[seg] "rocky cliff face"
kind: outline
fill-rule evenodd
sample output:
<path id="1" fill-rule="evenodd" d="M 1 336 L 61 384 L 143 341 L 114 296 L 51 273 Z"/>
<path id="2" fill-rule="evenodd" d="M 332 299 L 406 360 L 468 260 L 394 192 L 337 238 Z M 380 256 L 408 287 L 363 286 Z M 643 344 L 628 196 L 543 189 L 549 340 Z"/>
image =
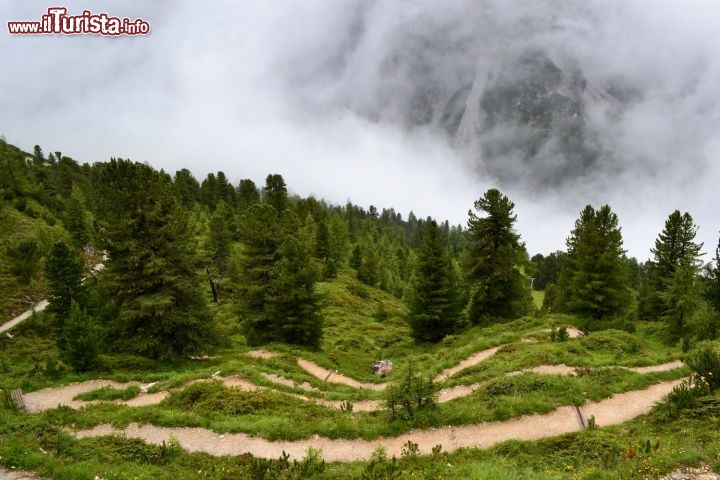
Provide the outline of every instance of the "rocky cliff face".
<path id="1" fill-rule="evenodd" d="M 591 85 L 578 68 L 562 70 L 541 51 L 531 50 L 502 62 L 496 71 L 478 71 L 473 82 L 456 91 L 449 99 L 439 119 L 439 124 L 459 145 L 482 158 L 482 164 L 487 171 L 504 181 L 512 182 L 513 178 L 522 173 L 525 178 L 529 169 L 532 173 L 532 181 L 544 184 L 557 184 L 580 175 L 598 159 L 601 154 L 593 118 L 594 112 L 618 110 L 623 103 L 611 92 Z"/>

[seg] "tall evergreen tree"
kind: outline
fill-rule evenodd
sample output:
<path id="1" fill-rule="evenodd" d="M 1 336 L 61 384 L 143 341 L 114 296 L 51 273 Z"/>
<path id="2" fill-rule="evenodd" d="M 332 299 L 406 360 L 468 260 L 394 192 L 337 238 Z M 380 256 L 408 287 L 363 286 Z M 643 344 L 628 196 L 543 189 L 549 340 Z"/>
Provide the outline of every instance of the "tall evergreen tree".
<path id="1" fill-rule="evenodd" d="M 446 248 L 442 232 L 435 222 L 431 221 L 425 224 L 420 232 L 419 245 L 416 252 L 417 256 L 409 298 L 409 314 L 408 318 L 413 338 L 417 341 L 428 341 L 433 342 L 441 339 L 455 330 L 458 320 L 458 301 L 456 275 L 453 263 Z"/>
<path id="2" fill-rule="evenodd" d="M 251 179 L 247 179 L 240 180 L 237 192 L 238 194 L 238 206 L 241 210 L 245 210 L 255 203 L 259 202 L 260 198 L 256 185 Z"/>
<path id="3" fill-rule="evenodd" d="M 279 223 L 278 213 L 272 206 L 266 203 L 256 203 L 249 208 L 242 218 L 240 233 L 244 248 L 244 254 L 242 262 L 242 282 L 240 287 L 242 304 L 242 323 L 243 331 L 249 344 L 256 345 L 276 338 L 273 324 L 265 311 L 267 300 L 272 295 L 271 286 L 272 274 L 276 262 L 280 259 L 279 248 L 283 237 Z"/>
<path id="4" fill-rule="evenodd" d="M 120 159 L 113 159 L 107 163 L 98 165 L 95 179 L 101 247 L 108 253 L 106 268 L 100 273 L 100 287 L 107 297 L 115 306 L 117 313 L 113 325 L 115 334 L 121 347 L 152 357 L 184 356 L 203 352 L 218 340 L 213 321 L 199 289 L 185 211 L 179 205 L 170 177 L 149 166 Z"/>
<path id="5" fill-rule="evenodd" d="M 83 304 L 85 300 L 85 293 L 82 282 L 84 263 L 66 243 L 59 241 L 54 243 L 46 259 L 45 266 L 45 276 L 48 282 L 49 300 L 47 311 L 53 315 L 58 332 L 62 331 L 63 325 L 70 315 L 71 305 L 73 301 Z"/>
<path id="6" fill-rule="evenodd" d="M 230 253 L 230 245 L 232 238 L 232 234 L 228 225 L 227 216 L 229 212 L 234 215 L 234 213 L 226 203 L 221 200 L 215 211 L 211 214 L 209 222 L 208 245 L 212 259 L 218 269 L 222 272 L 226 269 L 228 257 Z"/>
<path id="7" fill-rule="evenodd" d="M 73 300 L 71 304 L 69 316 L 63 328 L 62 334 L 63 344 L 62 358 L 72 366 L 76 372 L 84 372 L 96 366 L 100 350 L 100 346 L 101 342 L 99 330 L 93 319 Z"/>
<path id="8" fill-rule="evenodd" d="M 669 341 L 675 341 L 685 339 L 689 336 L 688 325 L 689 321 L 698 308 L 701 300 L 701 287 L 698 274 L 698 266 L 691 263 L 681 263 L 674 271 L 668 280 L 664 290 L 659 293 L 659 297 L 663 304 L 663 318 L 665 322 Z"/>
<path id="9" fill-rule="evenodd" d="M 465 256 L 463 260 L 463 268 L 469 291 L 468 317 L 473 324 L 479 323 L 482 319 L 490 317 L 515 318 L 527 313 L 530 309 L 532 300 L 528 282 L 520 270 L 526 261 L 526 251 L 513 227 L 517 216 L 513 213 L 514 203 L 496 189 L 490 189 L 474 204 L 476 212 L 481 212 L 485 216 L 479 216 L 469 210 L 468 232 Z"/>
<path id="10" fill-rule="evenodd" d="M 720 239 L 715 253 L 714 264 L 709 264 L 707 268 L 705 291 L 705 298 L 715 310 L 715 312 L 720 314 Z"/>
<path id="11" fill-rule="evenodd" d="M 630 302 L 629 278 L 621 232 L 616 214 L 612 212 L 609 206 L 605 205 L 596 210 L 588 204 L 581 213 L 567 242 L 567 266 L 561 273 L 560 286 L 567 311 L 587 318 L 602 319 L 626 313 Z"/>
<path id="12" fill-rule="evenodd" d="M 686 212 L 682 214 L 676 209 L 667 219 L 663 230 L 655 241 L 655 246 L 651 251 L 654 257 L 651 269 L 650 289 L 648 291 L 650 298 L 643 301 L 648 304 L 646 315 L 651 319 L 661 319 L 666 313 L 666 306 L 661 297 L 672 282 L 676 269 L 682 266 L 698 266 L 702 245 L 694 241 L 698 227 L 694 223 L 691 215 Z"/>
<path id="13" fill-rule="evenodd" d="M 199 183 L 188 169 L 181 169 L 175 173 L 174 180 L 174 185 L 181 203 L 187 208 L 192 207 L 196 201 L 200 200 L 200 185 Z"/>
<path id="14" fill-rule="evenodd" d="M 278 174 L 269 174 L 266 178 L 266 182 L 264 190 L 265 197 L 265 201 L 275 209 L 278 213 L 282 213 L 288 206 L 288 194 L 285 182 L 282 176 Z"/>
<path id="15" fill-rule="evenodd" d="M 271 275 L 270 289 L 272 293 L 266 300 L 265 311 L 276 333 L 282 342 L 317 347 L 323 336 L 323 319 L 320 313 L 320 299 L 315 290 L 315 283 L 318 278 L 317 272 L 308 252 L 299 239 L 292 235 L 288 235 L 279 248 L 279 259 L 273 267 Z"/>

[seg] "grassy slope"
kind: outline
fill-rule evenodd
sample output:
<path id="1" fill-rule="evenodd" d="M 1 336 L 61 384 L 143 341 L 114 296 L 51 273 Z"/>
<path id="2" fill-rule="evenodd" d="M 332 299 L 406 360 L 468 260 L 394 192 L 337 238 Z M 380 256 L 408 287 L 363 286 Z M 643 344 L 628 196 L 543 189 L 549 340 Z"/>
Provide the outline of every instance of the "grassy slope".
<path id="1" fill-rule="evenodd" d="M 284 354 L 271 360 L 250 359 L 240 353 L 249 349 L 238 332 L 233 303 L 227 302 L 212 307 L 226 330 L 229 343 L 214 359 L 171 365 L 157 365 L 123 355 L 105 358 L 111 370 L 90 375 L 62 375 L 55 379 L 47 369 L 34 372 L 36 361 L 56 354 L 52 339 L 42 336 L 42 315 L 17 330 L 13 344 L 4 346 L 2 355 L 11 372 L 0 374 L 0 382 L 30 389 L 98 376 L 120 380 L 159 381 L 159 388 L 177 387 L 194 378 L 207 378 L 214 372 L 240 375 L 254 382 L 290 392 L 292 388 L 273 385 L 261 373 L 273 373 L 317 387 L 324 398 L 354 400 L 379 397 L 378 393 L 362 392 L 339 385 L 327 385 L 298 368 L 292 356 L 299 355 L 363 381 L 381 381 L 370 374 L 369 363 L 376 358 L 391 358 L 399 371 L 410 360 L 432 376 L 480 349 L 503 344 L 510 344 L 488 360 L 451 378 L 446 385 L 487 381 L 488 385 L 471 396 L 442 405 L 436 413 L 416 422 L 389 422 L 383 412 L 349 414 L 296 401 L 278 393 L 237 395 L 227 404 L 199 401 L 187 404 L 177 397 L 163 405 L 131 409 L 107 403 L 80 411 L 60 409 L 34 415 L 5 411 L 0 426 L 0 462 L 52 472 L 59 478 L 90 478 L 99 473 L 105 478 L 198 478 L 189 474 L 202 469 L 211 478 L 248 478 L 248 459 L 219 459 L 164 450 L 129 440 L 75 440 L 58 430 L 65 426 L 90 426 L 108 421 L 121 425 L 135 420 L 169 426 L 200 426 L 221 431 L 246 431 L 268 438 L 307 438 L 316 434 L 347 438 L 392 435 L 416 426 L 433 426 L 468 423 L 554 409 L 557 404 L 573 404 L 587 397 L 599 399 L 615 392 L 638 388 L 661 379 L 688 373 L 643 375 L 611 370 L 577 378 L 531 375 L 503 379 L 503 373 L 546 363 L 563 363 L 580 366 L 626 365 L 636 366 L 660 363 L 679 357 L 680 352 L 660 343 L 655 325 L 641 324 L 637 335 L 606 331 L 564 343 L 547 343 L 547 327 L 572 324 L 572 318 L 560 316 L 523 319 L 503 324 L 471 328 L 436 345 L 415 345 L 402 318 L 406 308 L 398 299 L 358 282 L 350 270 L 343 270 L 337 279 L 317 286 L 325 298 L 326 331 L 322 347 L 318 352 L 280 344 L 265 347 Z M 588 478 L 616 478 L 619 471 L 633 479 L 640 468 L 667 470 L 673 464 L 699 457 L 711 459 L 719 442 L 715 423 L 694 423 L 705 442 L 683 450 L 677 424 L 666 425 L 639 420 L 629 425 L 531 443 L 509 442 L 488 451 L 464 450 L 438 459 L 405 457 L 401 462 L 402 469 L 424 479 L 435 468 L 439 478 L 570 478 L 579 469 L 592 474 Z M 661 439 L 664 448 L 639 460 L 622 459 L 623 451 L 647 438 Z M 330 465 L 323 478 L 352 478 L 365 468 L 365 464 Z M 237 406 L 254 405 L 253 414 L 229 414 Z M 376 318 L 381 303 L 388 317 L 380 321 Z M 37 453 L 39 448 L 56 452 L 49 456 Z M 603 459 L 604 451 L 612 451 L 612 458 Z M 538 340 L 537 344 L 519 341 L 529 338 Z"/>
<path id="2" fill-rule="evenodd" d="M 58 221 L 52 228 L 40 216 L 33 218 L 18 211 L 10 205 L 5 203 L 0 203 L 0 324 L 7 321 L 29 309 L 32 304 L 45 298 L 45 284 L 41 271 L 42 259 L 39 258 L 38 274 L 34 277 L 29 285 L 23 285 L 11 271 L 7 248 L 15 242 L 33 238 L 37 240 L 41 248 L 49 248 L 56 239 L 67 238 L 67 234 Z M 44 208 L 32 200 L 28 200 L 28 207 L 39 214 L 47 213 Z"/>

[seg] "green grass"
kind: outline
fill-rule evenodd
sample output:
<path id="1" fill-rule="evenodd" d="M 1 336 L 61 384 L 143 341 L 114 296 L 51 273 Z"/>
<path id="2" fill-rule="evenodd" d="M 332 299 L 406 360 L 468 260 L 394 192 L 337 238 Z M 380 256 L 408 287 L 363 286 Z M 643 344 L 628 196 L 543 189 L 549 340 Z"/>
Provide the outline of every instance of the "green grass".
<path id="1" fill-rule="evenodd" d="M 79 394 L 74 397 L 74 400 L 93 401 L 100 401 L 129 400 L 136 397 L 140 394 L 140 387 L 137 385 L 132 385 L 125 388 L 120 389 L 107 386 Z"/>
<path id="2" fill-rule="evenodd" d="M 414 344 L 405 321 L 406 309 L 399 299 L 357 282 L 350 270 L 342 270 L 336 280 L 319 283 L 318 290 L 324 297 L 325 335 L 320 348 L 314 351 L 277 343 L 263 347 L 281 354 L 271 359 L 252 359 L 243 354 L 250 349 L 239 332 L 237 310 L 230 295 L 212 308 L 227 341 L 211 359 L 160 363 L 124 354 L 104 354 L 98 371 L 80 375 L 71 373 L 61 362 L 45 316 L 40 314 L 13 330 L 14 339 L 0 343 L 0 353 L 8 371 L 0 371 L 0 383 L 28 391 L 96 377 L 125 382 L 158 382 L 153 391 L 170 390 L 172 394 L 159 405 L 133 408 L 110 403 L 95 404 L 80 410 L 60 408 L 34 415 L 3 408 L 0 421 L 0 463 L 31 469 L 55 478 L 253 478 L 254 464 L 248 457 L 216 457 L 188 453 L 174 445 L 159 447 L 117 437 L 77 440 L 62 432 L 64 427 L 86 428 L 105 423 L 121 426 L 134 422 L 171 427 L 201 427 L 220 432 L 243 432 L 273 440 L 307 439 L 319 434 L 331 438 L 373 438 L 394 436 L 417 427 L 440 427 L 511 418 L 603 398 L 689 374 L 687 369 L 644 375 L 609 367 L 654 365 L 681 358 L 681 350 L 663 344 L 659 324 L 636 323 L 636 333 L 604 331 L 558 343 L 549 342 L 549 328 L 576 324 L 573 317 L 557 315 L 530 317 L 495 325 L 471 327 L 436 344 Z M 676 464 L 701 459 L 718 464 L 717 419 L 705 424 L 695 418 L 685 418 L 665 424 L 649 417 L 618 427 L 596 430 L 535 442 L 507 442 L 488 450 L 467 449 L 434 457 L 405 456 L 397 462 L 405 478 L 637 478 L 671 470 Z M 411 421 L 390 421 L 386 412 L 343 412 L 295 399 L 290 394 L 352 402 L 368 398 L 381 399 L 383 394 L 320 381 L 296 365 L 295 356 L 309 359 L 364 382 L 391 382 L 409 362 L 431 377 L 480 350 L 502 345 L 503 349 L 480 364 L 460 372 L 443 383 L 442 387 L 481 382 L 481 388 L 468 397 L 455 399 Z M 507 373 L 544 364 L 560 364 L 597 369 L 577 377 L 531 373 L 507 378 Z M 218 370 L 223 376 L 237 375 L 274 391 L 241 392 L 211 381 L 190 384 L 193 380 L 207 379 Z M 319 479 L 358 478 L 369 463 L 329 464 Z M 623 457 L 624 451 L 648 438 L 662 440 L 659 451 L 630 460 Z M 319 391 L 307 392 L 270 382 L 262 373 L 278 374 L 297 383 L 307 382 Z M 385 380 L 371 374 L 370 362 L 384 357 L 394 361 L 394 371 Z M 77 398 L 111 400 L 135 393 L 126 389 L 100 389 Z M 678 425 L 697 430 L 699 441 L 678 433 Z M 388 313 L 385 318 L 378 317 L 379 305 Z"/>

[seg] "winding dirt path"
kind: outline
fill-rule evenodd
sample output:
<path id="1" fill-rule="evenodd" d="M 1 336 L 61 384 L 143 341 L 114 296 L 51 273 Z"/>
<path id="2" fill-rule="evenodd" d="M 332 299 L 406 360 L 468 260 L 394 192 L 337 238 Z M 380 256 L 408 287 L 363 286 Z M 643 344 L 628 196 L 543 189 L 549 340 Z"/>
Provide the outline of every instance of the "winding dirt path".
<path id="1" fill-rule="evenodd" d="M 30 309 L 20 315 L 5 323 L 0 326 L 0 332 L 3 332 L 9 330 L 21 322 L 26 320 L 32 316 L 34 312 L 40 312 L 44 310 L 49 304 L 48 300 L 43 300 L 36 304 Z"/>
<path id="2" fill-rule="evenodd" d="M 444 381 L 453 375 L 465 369 L 475 365 L 485 360 L 496 353 L 502 346 L 498 346 L 483 350 L 475 353 L 463 360 L 461 362 L 454 366 L 444 370 L 433 379 L 435 383 Z"/>
<path id="3" fill-rule="evenodd" d="M 317 378 L 327 382 L 341 384 L 359 389 L 365 389 L 377 391 L 383 391 L 387 387 L 386 383 L 381 384 L 361 382 L 337 372 L 336 370 L 329 370 L 320 366 L 313 362 L 302 358 L 297 358 L 298 365 L 309 373 Z"/>
<path id="4" fill-rule="evenodd" d="M 26 320 L 32 316 L 36 312 L 40 312 L 46 309 L 49 304 L 48 300 L 46 299 L 41 301 L 36 304 L 30 309 L 7 322 L 0 325 L 0 332 L 3 332 L 9 330 L 18 324 Z M 100 263 L 95 265 L 90 269 L 94 272 L 99 272 L 104 268 L 104 264 Z"/>
<path id="5" fill-rule="evenodd" d="M 547 414 L 532 415 L 504 422 L 490 422 L 471 425 L 424 430 L 414 430 L 393 438 L 383 438 L 371 441 L 359 439 L 352 440 L 332 439 L 317 436 L 313 439 L 298 441 L 270 441 L 244 434 L 218 434 L 202 428 L 166 428 L 149 425 L 130 424 L 126 429 L 117 430 L 106 424 L 90 429 L 73 432 L 79 438 L 116 434 L 140 439 L 157 444 L 175 439 L 188 451 L 201 451 L 213 455 L 239 455 L 248 453 L 262 458 L 278 458 L 285 450 L 292 458 L 301 459 L 309 447 L 320 448 L 326 461 L 348 461 L 367 460 L 377 446 L 385 446 L 389 455 L 400 456 L 402 447 L 408 440 L 417 443 L 422 454 L 429 454 L 433 446 L 440 444 L 445 451 L 453 451 L 463 447 L 473 447 L 486 448 L 508 439 L 531 440 L 577 431 L 582 428 L 578 421 L 574 407 L 562 407 Z M 655 384 L 646 389 L 616 395 L 608 399 L 581 408 L 586 419 L 592 414 L 600 427 L 624 422 L 646 413 L 681 380 Z"/>

